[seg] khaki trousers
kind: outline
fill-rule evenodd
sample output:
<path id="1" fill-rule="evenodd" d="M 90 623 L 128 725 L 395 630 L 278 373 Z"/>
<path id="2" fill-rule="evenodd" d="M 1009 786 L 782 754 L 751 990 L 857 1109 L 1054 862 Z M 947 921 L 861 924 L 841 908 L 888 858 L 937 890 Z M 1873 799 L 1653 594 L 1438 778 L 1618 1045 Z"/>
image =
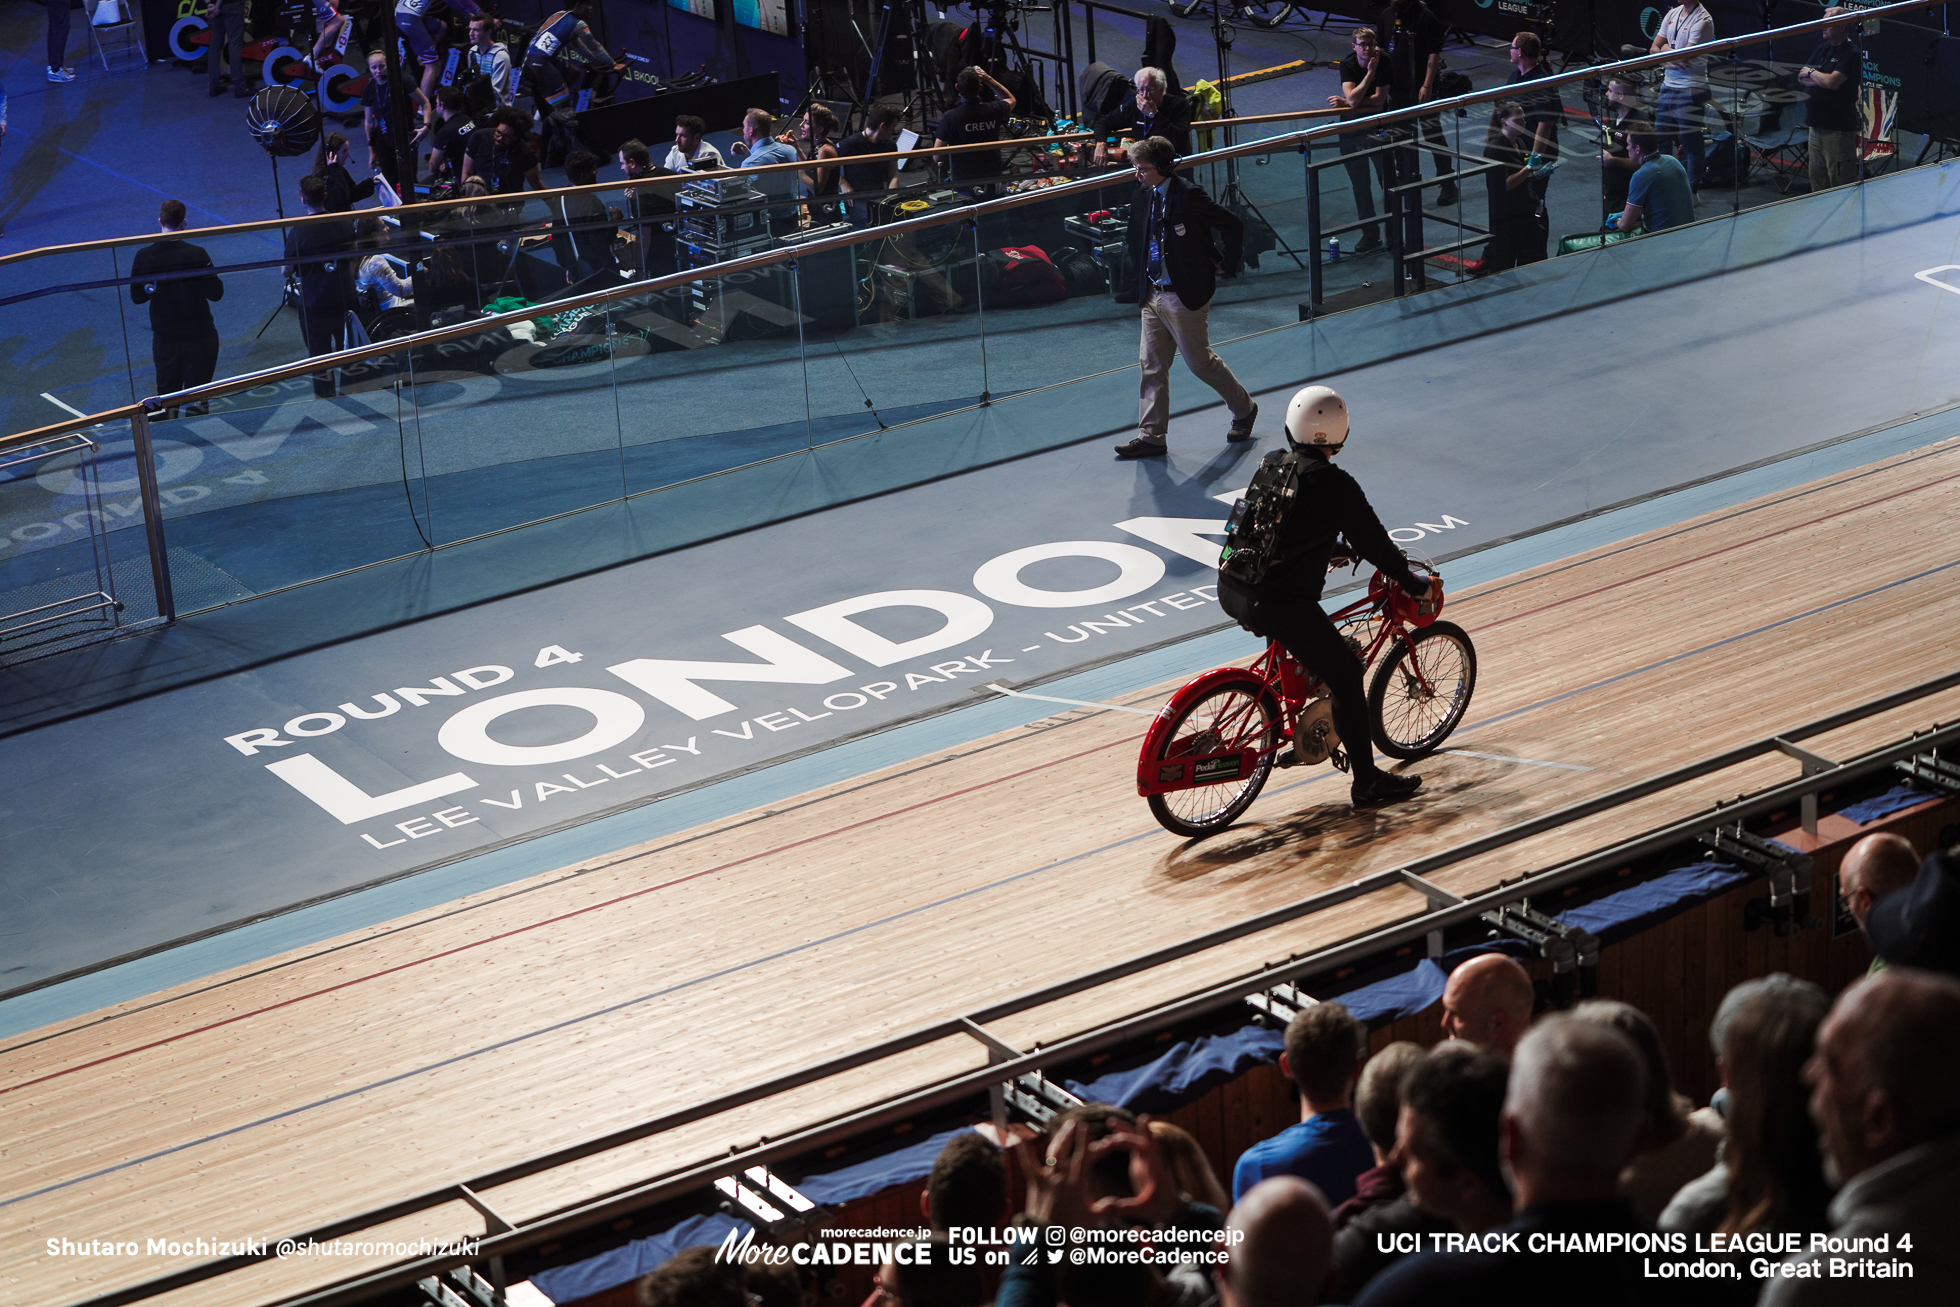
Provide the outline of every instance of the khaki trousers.
<path id="1" fill-rule="evenodd" d="M 1813 192 L 1856 182 L 1858 178 L 1858 164 L 1856 154 L 1857 132 L 1849 130 L 1832 130 L 1810 127 L 1809 132 L 1808 153 L 1809 173 Z"/>
<path id="2" fill-rule="evenodd" d="M 1174 356 L 1182 354 L 1189 369 L 1224 400 L 1235 419 L 1245 419 L 1253 410 L 1253 401 L 1224 361 L 1211 349 L 1208 337 L 1208 306 L 1195 310 L 1186 308 L 1172 290 L 1158 289 L 1143 303 L 1141 311 L 1141 384 L 1138 428 L 1143 435 L 1161 441 L 1167 433 L 1170 407 L 1169 370 Z"/>

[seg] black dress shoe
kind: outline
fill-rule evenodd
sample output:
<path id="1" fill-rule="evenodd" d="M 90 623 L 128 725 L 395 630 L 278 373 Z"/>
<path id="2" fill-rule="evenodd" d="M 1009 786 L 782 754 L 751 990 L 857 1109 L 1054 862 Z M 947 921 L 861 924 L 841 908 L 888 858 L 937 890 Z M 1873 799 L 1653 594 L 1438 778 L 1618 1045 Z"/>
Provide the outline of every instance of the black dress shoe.
<path id="1" fill-rule="evenodd" d="M 1351 787 L 1351 802 L 1356 808 L 1382 806 L 1411 798 L 1420 788 L 1423 779 L 1418 775 L 1393 773 L 1381 771 L 1366 780 L 1356 780 Z"/>
<path id="2" fill-rule="evenodd" d="M 1167 455 L 1167 444 L 1162 440 L 1153 440 L 1140 436 L 1114 448 L 1119 457 L 1133 459 L 1139 458 L 1162 457 Z"/>
<path id="3" fill-rule="evenodd" d="M 1452 184 L 1439 189 L 1436 199 L 1436 207 L 1451 207 L 1457 205 L 1459 198 L 1458 188 Z"/>
<path id="4" fill-rule="evenodd" d="M 1370 233 L 1364 235 L 1351 253 L 1355 256 L 1365 255 L 1384 248 L 1384 241 L 1379 233 Z"/>

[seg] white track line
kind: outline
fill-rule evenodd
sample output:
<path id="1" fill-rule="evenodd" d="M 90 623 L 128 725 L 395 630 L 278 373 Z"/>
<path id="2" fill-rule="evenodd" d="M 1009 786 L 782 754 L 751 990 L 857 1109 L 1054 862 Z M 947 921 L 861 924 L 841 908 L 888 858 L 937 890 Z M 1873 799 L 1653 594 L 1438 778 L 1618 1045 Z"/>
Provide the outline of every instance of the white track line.
<path id="1" fill-rule="evenodd" d="M 1453 748 L 1446 748 L 1441 752 L 1487 760 L 1508 762 L 1555 769 L 1588 772 L 1596 769 L 1579 765 L 1493 754 Z"/>
<path id="2" fill-rule="evenodd" d="M 85 417 L 89 415 L 60 400 L 47 392 L 41 392 L 41 397 L 58 407 L 76 417 Z"/>
<path id="3" fill-rule="evenodd" d="M 1073 706 L 1156 717 L 1158 712 L 1105 703 L 1079 700 L 1016 691 L 996 683 L 989 683 L 984 687 L 1001 694 Z"/>

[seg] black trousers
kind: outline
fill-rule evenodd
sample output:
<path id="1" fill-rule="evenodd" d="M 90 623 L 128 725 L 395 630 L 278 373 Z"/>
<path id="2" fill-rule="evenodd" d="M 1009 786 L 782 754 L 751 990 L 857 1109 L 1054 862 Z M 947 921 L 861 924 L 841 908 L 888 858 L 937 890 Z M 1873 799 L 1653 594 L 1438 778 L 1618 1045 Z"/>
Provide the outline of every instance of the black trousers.
<path id="1" fill-rule="evenodd" d="M 57 69 L 62 67 L 69 41 L 71 18 L 69 0 L 44 0 L 46 12 L 46 34 L 47 68 Z"/>
<path id="2" fill-rule="evenodd" d="M 1262 596 L 1255 599 L 1250 626 L 1259 634 L 1278 641 L 1300 662 L 1325 682 L 1330 692 L 1333 721 L 1351 765 L 1353 778 L 1360 781 L 1377 773 L 1367 719 L 1362 662 L 1318 602 L 1302 600 L 1275 601 Z"/>
<path id="3" fill-rule="evenodd" d="M 221 342 L 215 331 L 200 335 L 194 331 L 190 333 L 153 333 L 153 357 L 158 395 L 165 395 L 207 384 L 213 378 Z M 206 406 L 202 404 L 186 405 L 186 413 L 192 415 L 204 413 Z"/>
<path id="4" fill-rule="evenodd" d="M 312 308 L 302 306 L 300 310 L 302 334 L 308 356 L 317 356 L 338 351 L 344 347 L 347 310 L 341 306 Z M 329 370 L 312 374 L 314 392 L 317 397 L 332 397 L 336 392 L 334 371 Z"/>

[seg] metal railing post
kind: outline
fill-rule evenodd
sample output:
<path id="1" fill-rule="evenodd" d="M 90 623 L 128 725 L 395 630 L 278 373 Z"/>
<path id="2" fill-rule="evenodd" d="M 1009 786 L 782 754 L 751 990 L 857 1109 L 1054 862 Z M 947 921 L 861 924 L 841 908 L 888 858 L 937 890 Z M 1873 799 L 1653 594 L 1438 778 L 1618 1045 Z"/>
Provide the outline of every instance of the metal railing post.
<path id="1" fill-rule="evenodd" d="M 145 534 L 148 548 L 158 614 L 167 623 L 175 620 L 176 610 L 163 525 L 160 494 L 148 410 L 140 410 L 130 419 L 140 496 L 143 507 Z"/>
<path id="2" fill-rule="evenodd" d="M 1315 311 L 1320 309 L 1324 300 L 1324 270 L 1322 260 L 1320 233 L 1321 226 L 1319 172 L 1312 164 L 1310 143 L 1302 152 L 1306 178 L 1305 183 L 1307 242 L 1311 257 L 1309 264 L 1309 305 Z"/>

